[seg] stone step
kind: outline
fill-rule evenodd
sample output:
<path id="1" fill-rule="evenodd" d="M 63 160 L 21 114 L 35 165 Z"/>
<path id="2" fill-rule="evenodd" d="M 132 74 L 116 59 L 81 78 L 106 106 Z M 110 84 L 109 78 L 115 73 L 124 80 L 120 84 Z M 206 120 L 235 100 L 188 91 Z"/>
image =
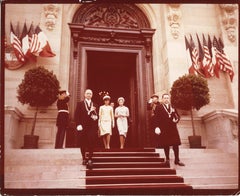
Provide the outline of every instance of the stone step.
<path id="1" fill-rule="evenodd" d="M 119 149 L 101 150 L 94 152 L 95 162 L 93 170 L 87 170 L 86 167 L 81 165 L 82 161 L 79 148 L 71 148 L 69 149 L 19 149 L 9 150 L 5 152 L 5 160 L 4 175 L 6 188 L 62 188 L 85 189 L 85 173 L 89 176 L 96 176 L 100 178 L 101 175 L 108 176 L 146 175 L 147 172 L 150 175 L 177 175 L 183 177 L 185 183 L 192 184 L 194 189 L 221 189 L 232 188 L 236 189 L 238 186 L 238 176 L 239 168 L 237 155 L 233 153 L 223 153 L 222 151 L 215 149 L 180 149 L 180 158 L 187 166 L 181 167 L 174 164 L 174 155 L 172 149 L 170 152 L 170 168 L 162 162 L 165 157 L 163 149 L 147 149 L 143 151 L 139 149 L 135 152 L 126 149 L 123 151 Z M 127 184 L 128 188 L 124 185 L 125 181 L 119 188 L 123 192 L 127 190 L 132 191 L 139 189 L 139 195 L 143 190 L 132 183 Z M 138 163 L 137 159 L 154 160 L 159 160 L 155 162 L 146 161 L 141 163 L 141 167 L 135 168 Z M 156 192 L 165 189 L 157 188 L 157 183 L 150 183 L 149 187 L 154 184 Z M 106 184 L 99 184 L 107 189 L 112 189 Z M 123 155 L 128 161 L 120 162 Z M 98 187 L 94 188 L 104 191 L 104 188 Z M 110 182 L 112 186 L 116 186 Z M 159 159 L 159 152 L 161 157 Z"/>
<path id="2" fill-rule="evenodd" d="M 195 156 L 207 155 L 207 156 L 223 154 L 227 155 L 229 155 L 227 154 L 232 155 L 236 157 L 237 156 L 236 153 L 227 153 L 222 151 L 218 149 L 197 149 L 191 148 L 193 149 L 185 148 L 179 148 L 179 152 L 181 156 L 188 156 L 190 157 L 194 155 Z M 162 155 L 164 155 L 164 151 L 161 147 L 161 149 L 157 148 L 155 152 L 160 153 Z M 172 148 L 170 150 L 170 155 L 174 156 Z"/>
<path id="3" fill-rule="evenodd" d="M 5 165 L 20 165 L 18 164 L 25 165 L 30 165 L 28 166 L 35 165 L 77 165 L 81 164 L 81 160 L 80 157 L 77 157 L 71 158 L 67 156 L 68 157 L 67 159 L 63 157 L 57 157 L 53 155 L 52 156 L 51 158 L 50 155 L 47 159 L 47 157 L 40 158 L 42 157 L 33 158 L 35 157 L 24 157 L 24 159 L 19 159 L 19 161 L 16 157 L 12 158 L 9 159 L 5 161 Z"/>
<path id="4" fill-rule="evenodd" d="M 120 162 L 122 163 L 114 162 L 110 162 L 94 163 L 93 161 L 93 168 L 154 168 L 152 167 L 157 168 L 155 167 L 162 168 L 166 168 L 170 165 L 164 162 Z"/>
<path id="5" fill-rule="evenodd" d="M 50 188 L 54 189 L 58 188 L 71 189 L 69 188 L 85 189 L 85 179 L 58 179 L 56 180 L 33 180 L 9 181 L 5 181 L 4 183 L 4 187 L 10 189 L 46 189 Z"/>
<path id="6" fill-rule="evenodd" d="M 165 159 L 164 158 L 156 157 L 138 157 L 132 156 L 134 157 L 127 157 L 123 156 L 121 157 L 94 157 L 92 158 L 93 162 L 99 162 L 97 163 L 104 162 L 164 162 Z"/>
<path id="7" fill-rule="evenodd" d="M 176 165 L 175 165 L 172 161 L 170 165 L 174 168 L 178 168 L 180 170 L 189 170 L 196 169 L 196 166 L 199 166 L 199 169 L 202 170 L 204 169 L 209 170 L 213 169 L 214 170 L 225 170 L 238 169 L 238 165 L 236 163 L 224 162 L 213 162 L 215 163 L 204 162 L 188 163 L 187 161 L 181 160 L 187 165 L 183 168 Z"/>
<path id="8" fill-rule="evenodd" d="M 145 169 L 139 168 L 114 168 L 114 170 L 111 168 L 108 168 L 104 169 L 99 169 L 87 170 L 86 173 L 87 176 L 100 176 L 109 175 L 109 176 L 113 175 L 117 176 L 118 175 L 142 175 L 146 174 L 151 175 L 165 175 L 176 174 L 176 170 L 168 168 L 143 168 Z"/>
<path id="9" fill-rule="evenodd" d="M 72 179 L 85 178 L 85 172 L 76 170 L 77 171 L 43 171 L 25 172 L 6 172 L 5 175 L 5 180 L 8 181 L 21 180 L 49 180 L 68 179 Z"/>
<path id="10" fill-rule="evenodd" d="M 159 153 L 153 152 L 94 152 L 93 155 L 93 157 L 103 157 L 101 156 L 108 157 L 106 156 L 111 157 L 118 157 L 125 156 L 123 157 L 132 156 L 130 157 L 136 156 L 141 157 L 139 156 L 149 157 L 147 156 L 152 157 L 159 157 Z"/>
<path id="11" fill-rule="evenodd" d="M 237 175 L 233 176 L 227 176 L 223 175 L 225 176 L 198 176 L 184 177 L 184 181 L 189 184 L 194 185 L 209 185 L 209 182 L 211 182 L 211 185 L 225 184 L 237 184 L 238 182 L 238 177 Z"/>
<path id="12" fill-rule="evenodd" d="M 40 171 L 40 172 L 47 171 L 74 171 L 87 170 L 85 169 L 87 168 L 80 163 L 79 164 L 73 165 L 61 165 L 55 166 L 57 165 L 35 165 L 29 166 L 31 165 L 8 165 L 4 167 L 4 171 L 5 173 L 10 172 L 17 172 L 15 173 L 22 172 L 26 172 L 30 173 Z"/>
<path id="13" fill-rule="evenodd" d="M 106 149 L 100 148 L 96 148 L 95 150 L 94 148 L 94 152 L 155 152 L 155 148 L 123 148 L 125 149 L 115 148 Z"/>
<path id="14" fill-rule="evenodd" d="M 223 190 L 229 190 L 229 189 L 231 190 L 232 188 L 233 192 L 233 193 L 237 193 L 239 190 L 239 185 L 238 183 L 234 184 L 227 184 L 223 183 L 221 184 L 205 184 L 201 185 L 203 184 L 193 185 L 194 190 L 195 189 L 200 189 L 215 190 L 213 189 L 217 190 L 217 189 L 221 190 L 225 189 Z M 235 192 L 234 190 L 235 188 Z"/>
<path id="15" fill-rule="evenodd" d="M 86 189 L 108 189 L 106 190 L 115 189 L 122 189 L 126 190 L 126 191 L 130 189 L 143 190 L 149 189 L 166 190 L 172 189 L 177 190 L 183 190 L 185 191 L 192 190 L 192 187 L 186 184 L 182 183 L 147 183 L 143 185 L 143 184 L 134 183 L 130 183 L 128 184 L 108 184 L 90 185 L 86 185 Z"/>
<path id="16" fill-rule="evenodd" d="M 179 183 L 184 181 L 182 177 L 174 175 L 120 175 L 116 176 L 87 176 L 86 179 L 86 183 L 87 185 L 94 184 L 120 184 L 139 183 Z"/>

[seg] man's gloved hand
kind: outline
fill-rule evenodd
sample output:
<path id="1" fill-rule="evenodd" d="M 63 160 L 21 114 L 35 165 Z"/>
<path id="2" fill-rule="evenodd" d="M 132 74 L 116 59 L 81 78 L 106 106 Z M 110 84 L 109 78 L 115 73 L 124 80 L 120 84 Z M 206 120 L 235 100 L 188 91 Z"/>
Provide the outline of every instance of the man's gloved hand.
<path id="1" fill-rule="evenodd" d="M 77 128 L 78 131 L 82 131 L 83 129 L 82 125 L 78 125 Z"/>
<path id="2" fill-rule="evenodd" d="M 160 135 L 161 131 L 159 127 L 156 127 L 155 129 L 155 133 L 158 135 Z"/>

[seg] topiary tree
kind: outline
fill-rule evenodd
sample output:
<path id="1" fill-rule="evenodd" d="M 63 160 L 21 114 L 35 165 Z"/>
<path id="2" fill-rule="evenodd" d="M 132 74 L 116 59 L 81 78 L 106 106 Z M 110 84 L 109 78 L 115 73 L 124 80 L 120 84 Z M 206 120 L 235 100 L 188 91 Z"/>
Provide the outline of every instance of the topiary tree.
<path id="1" fill-rule="evenodd" d="M 39 107 L 44 106 L 50 106 L 56 101 L 59 89 L 60 89 L 59 82 L 53 72 L 41 66 L 38 67 L 34 68 L 27 71 L 26 72 L 22 81 L 19 85 L 17 91 L 17 97 L 19 101 L 23 104 L 28 104 L 33 107 L 36 107 L 33 123 L 31 131 L 31 134 L 33 137 L 35 128 L 37 115 Z"/>
<path id="2" fill-rule="evenodd" d="M 171 102 L 174 107 L 184 110 L 187 110 L 191 112 L 191 119 L 193 131 L 193 136 L 195 136 L 195 129 L 193 119 L 193 112 L 192 114 L 193 109 L 197 109 L 198 110 L 202 107 L 208 104 L 209 104 L 210 100 L 209 90 L 207 80 L 202 78 L 202 77 L 194 75 L 185 75 L 183 76 L 178 78 L 173 84 L 170 92 L 171 96 Z"/>

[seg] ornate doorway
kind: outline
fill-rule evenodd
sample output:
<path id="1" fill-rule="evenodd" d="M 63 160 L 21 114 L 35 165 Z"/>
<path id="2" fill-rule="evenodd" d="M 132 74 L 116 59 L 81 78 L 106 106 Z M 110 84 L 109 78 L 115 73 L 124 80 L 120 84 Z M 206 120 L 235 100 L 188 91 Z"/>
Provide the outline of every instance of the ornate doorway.
<path id="1" fill-rule="evenodd" d="M 146 17 L 140 9 L 133 4 L 111 4 L 86 4 L 81 6 L 74 16 L 72 21 L 69 25 L 71 32 L 72 45 L 71 50 L 71 56 L 69 90 L 72 95 L 70 106 L 71 117 L 73 118 L 77 101 L 82 100 L 86 88 L 91 88 L 97 91 L 104 87 L 104 82 L 106 87 L 111 89 L 114 96 L 119 96 L 112 90 L 121 84 L 113 79 L 121 76 L 121 70 L 125 70 L 125 73 L 129 73 L 129 76 L 122 74 L 128 82 L 125 83 L 126 90 L 122 89 L 122 94 L 126 96 L 132 114 L 131 139 L 129 146 L 141 147 L 150 145 L 150 134 L 148 131 L 148 120 L 146 108 L 146 102 L 149 95 L 153 93 L 153 79 L 151 55 L 152 43 L 152 38 L 154 31 L 151 27 Z M 105 80 L 98 75 L 104 75 L 100 70 L 110 71 L 109 74 L 115 76 L 111 79 L 115 84 L 108 86 L 109 80 Z M 100 61 L 96 59 L 103 56 L 108 60 L 104 64 L 100 66 Z M 121 65 L 116 65 L 119 60 L 127 58 Z M 99 92 L 94 92 L 97 99 L 98 93 Z M 99 81 L 93 82 L 94 78 Z"/>

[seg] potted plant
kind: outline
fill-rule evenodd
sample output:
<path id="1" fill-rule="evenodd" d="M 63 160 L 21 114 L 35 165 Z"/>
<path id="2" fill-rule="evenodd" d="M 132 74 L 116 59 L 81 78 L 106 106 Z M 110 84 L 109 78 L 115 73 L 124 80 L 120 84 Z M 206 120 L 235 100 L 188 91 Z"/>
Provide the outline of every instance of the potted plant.
<path id="1" fill-rule="evenodd" d="M 190 146 L 190 148 L 201 148 L 201 136 L 197 136 L 196 133 L 193 118 L 193 111 L 194 109 L 198 110 L 202 107 L 208 104 L 209 104 L 210 100 L 209 90 L 207 80 L 202 78 L 202 77 L 194 75 L 185 75 L 183 76 L 178 78 L 173 84 L 170 92 L 171 96 L 171 102 L 173 106 L 179 109 L 184 110 L 190 111 L 191 117 L 191 121 L 192 125 L 193 135 L 188 137 Z"/>
<path id="2" fill-rule="evenodd" d="M 59 82 L 53 72 L 48 70 L 45 68 L 41 66 L 37 67 L 29 70 L 25 72 L 24 78 L 20 84 L 19 85 L 17 91 L 17 97 L 19 101 L 23 104 L 28 104 L 31 106 L 36 108 L 36 110 L 34 116 L 32 127 L 30 135 L 25 135 L 24 138 L 24 144 L 23 148 L 38 148 L 38 142 L 39 136 L 34 135 L 34 133 L 36 122 L 37 116 L 39 109 L 39 107 L 46 107 L 51 105 L 56 101 L 59 89 L 60 89 Z"/>

